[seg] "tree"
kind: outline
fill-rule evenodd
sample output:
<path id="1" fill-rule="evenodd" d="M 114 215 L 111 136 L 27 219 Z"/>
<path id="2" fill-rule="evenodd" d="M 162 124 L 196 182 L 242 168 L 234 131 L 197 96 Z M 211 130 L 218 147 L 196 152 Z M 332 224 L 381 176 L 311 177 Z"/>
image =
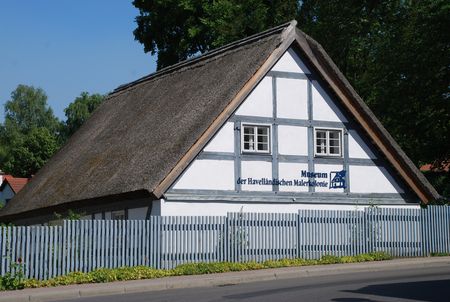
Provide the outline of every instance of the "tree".
<path id="1" fill-rule="evenodd" d="M 55 117 L 52 110 L 47 104 L 47 97 L 45 93 L 42 89 L 24 85 L 19 85 L 11 94 L 11 99 L 5 103 L 5 118 L 4 122 L 0 127 L 0 167 L 6 172 L 16 176 L 29 177 L 37 172 L 59 147 L 59 142 L 58 138 L 61 127 L 59 120 Z"/>
<path id="2" fill-rule="evenodd" d="M 66 117 L 64 134 L 66 139 L 72 135 L 87 119 L 96 108 L 103 102 L 104 96 L 99 94 L 90 94 L 86 92 L 82 92 L 79 97 L 78 97 L 64 110 Z"/>
<path id="3" fill-rule="evenodd" d="M 28 133 L 21 135 L 17 142 L 14 145 L 10 146 L 8 159 L 3 163 L 5 171 L 16 176 L 30 177 L 38 171 L 59 148 L 59 145 L 56 136 L 52 135 L 48 129 L 43 127 L 37 127 L 31 129 Z"/>
<path id="4" fill-rule="evenodd" d="M 136 17 L 137 27 L 134 32 L 135 39 L 143 44 L 145 52 L 150 52 L 158 55 L 157 68 L 165 67 L 186 59 L 194 55 L 261 31 L 265 29 L 295 19 L 299 6 L 298 1 L 290 0 L 251 0 L 247 1 L 229 0 L 206 1 L 194 0 L 134 0 L 133 5 L 140 10 L 140 15 Z"/>
<path id="5" fill-rule="evenodd" d="M 8 129 L 13 128 L 22 133 L 26 133 L 37 127 L 43 127 L 48 129 L 50 133 L 57 134 L 60 128 L 60 124 L 58 120 L 54 115 L 52 109 L 47 104 L 47 96 L 41 88 L 34 88 L 33 86 L 19 85 L 11 94 L 11 100 L 7 101 L 5 105 L 5 116 L 4 127 Z"/>
<path id="6" fill-rule="evenodd" d="M 355 88 L 410 157 L 417 165 L 448 159 L 450 147 L 450 92 L 448 84 L 450 80 L 450 37 L 447 32 L 450 25 L 450 7 L 447 0 L 401 1 L 369 1 L 357 2 L 350 0 L 331 0 L 327 1 L 309 0 L 304 2 L 298 17 L 300 27 L 321 43 Z"/>

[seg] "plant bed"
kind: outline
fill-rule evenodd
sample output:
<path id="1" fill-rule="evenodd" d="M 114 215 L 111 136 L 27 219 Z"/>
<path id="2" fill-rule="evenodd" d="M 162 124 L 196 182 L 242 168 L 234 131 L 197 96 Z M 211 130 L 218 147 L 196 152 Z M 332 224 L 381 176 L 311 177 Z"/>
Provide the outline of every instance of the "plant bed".
<path id="1" fill-rule="evenodd" d="M 231 272 L 274 268 L 332 264 L 388 260 L 393 259 L 389 254 L 382 252 L 373 252 L 375 253 L 362 254 L 354 256 L 336 256 L 326 255 L 317 260 L 310 260 L 299 258 L 292 259 L 270 260 L 262 262 L 247 262 L 239 263 L 225 262 L 203 263 L 190 263 L 180 265 L 173 269 L 156 269 L 144 266 L 113 268 L 100 268 L 87 273 L 79 272 L 72 272 L 66 275 L 53 278 L 46 280 L 24 279 L 19 275 L 10 274 L 0 277 L 0 290 L 11 290 L 27 288 L 50 287 L 54 286 L 91 283 L 99 283 L 159 278 L 172 276 L 195 275 Z"/>

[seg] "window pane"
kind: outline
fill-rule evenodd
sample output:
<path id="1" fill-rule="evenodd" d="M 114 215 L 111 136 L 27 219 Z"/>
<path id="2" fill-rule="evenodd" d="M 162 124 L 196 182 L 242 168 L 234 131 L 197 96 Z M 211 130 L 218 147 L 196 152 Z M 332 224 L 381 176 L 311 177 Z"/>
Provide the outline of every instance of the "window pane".
<path id="1" fill-rule="evenodd" d="M 244 134 L 254 134 L 254 128 L 252 127 L 244 126 Z"/>
<path id="2" fill-rule="evenodd" d="M 326 132 L 324 131 L 316 131 L 316 137 L 319 139 L 325 139 L 326 137 Z"/>
<path id="3" fill-rule="evenodd" d="M 322 154 L 326 154 L 326 139 L 319 139 L 319 137 L 316 141 L 316 153 Z"/>
<path id="4" fill-rule="evenodd" d="M 340 137 L 340 131 L 330 131 L 329 134 L 329 138 L 332 139 L 339 139 Z"/>
<path id="5" fill-rule="evenodd" d="M 268 127 L 259 127 L 257 128 L 258 134 L 259 135 L 268 135 Z"/>
<path id="6" fill-rule="evenodd" d="M 329 144 L 331 148 L 332 147 L 340 146 L 340 140 L 330 140 Z"/>
<path id="7" fill-rule="evenodd" d="M 258 136 L 258 143 L 268 143 L 268 136 Z"/>
<path id="8" fill-rule="evenodd" d="M 261 151 L 266 151 L 270 150 L 268 148 L 268 144 L 260 143 L 258 143 L 258 150 Z"/>
<path id="9" fill-rule="evenodd" d="M 340 149 L 339 145 L 338 147 L 331 147 L 330 145 L 330 154 L 337 155 L 341 154 L 340 153 Z"/>

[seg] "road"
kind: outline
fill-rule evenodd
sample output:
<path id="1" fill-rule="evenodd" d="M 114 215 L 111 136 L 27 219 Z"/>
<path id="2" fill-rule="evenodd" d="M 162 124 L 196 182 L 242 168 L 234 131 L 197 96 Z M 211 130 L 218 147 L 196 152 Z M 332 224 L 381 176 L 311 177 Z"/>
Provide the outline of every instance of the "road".
<path id="1" fill-rule="evenodd" d="M 157 302 L 168 301 L 187 301 L 191 302 L 222 301 L 232 302 L 245 301 L 265 302 L 302 301 L 370 302 L 377 301 L 450 301 L 450 264 L 437 267 L 389 270 L 374 272 L 350 273 L 329 276 L 311 277 L 260 282 L 212 287 L 169 290 L 87 298 L 80 298 L 72 300 L 60 300 L 66 302 L 110 302 L 114 301 L 135 302 L 153 301 Z"/>

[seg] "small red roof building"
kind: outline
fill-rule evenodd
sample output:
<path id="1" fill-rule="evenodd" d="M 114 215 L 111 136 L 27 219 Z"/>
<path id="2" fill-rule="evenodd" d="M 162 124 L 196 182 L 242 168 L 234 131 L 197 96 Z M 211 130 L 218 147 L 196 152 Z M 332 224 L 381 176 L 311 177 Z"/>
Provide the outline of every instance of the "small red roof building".
<path id="1" fill-rule="evenodd" d="M 6 185 L 9 185 L 15 194 L 16 194 L 27 184 L 29 180 L 28 178 L 24 178 L 14 177 L 11 175 L 4 175 L 3 178 L 3 180 L 0 186 L 0 191 L 4 191 L 3 190 Z"/>
<path id="2" fill-rule="evenodd" d="M 444 162 L 428 164 L 423 165 L 420 167 L 420 171 L 427 172 L 427 171 L 438 172 L 449 172 L 450 168 L 450 161 L 442 161 Z"/>

